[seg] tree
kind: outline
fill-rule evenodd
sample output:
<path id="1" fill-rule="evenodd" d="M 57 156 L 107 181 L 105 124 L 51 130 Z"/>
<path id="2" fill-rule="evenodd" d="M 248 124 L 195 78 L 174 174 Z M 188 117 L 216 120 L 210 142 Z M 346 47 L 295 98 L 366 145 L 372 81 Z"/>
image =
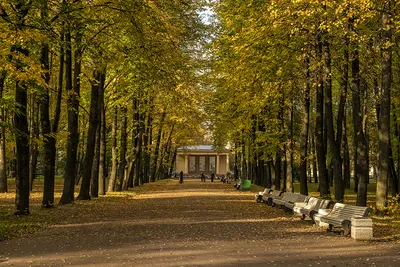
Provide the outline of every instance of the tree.
<path id="1" fill-rule="evenodd" d="M 377 183 L 376 206 L 377 204 L 378 213 L 382 213 L 385 206 L 387 206 L 388 183 L 389 171 L 389 164 L 390 160 L 389 156 L 390 144 L 390 95 L 392 76 L 392 50 L 391 46 L 392 38 L 391 18 L 392 8 L 392 1 L 383 1 L 382 12 L 382 46 L 381 50 L 382 54 L 382 68 L 381 72 L 382 76 L 382 81 L 380 103 L 379 126 L 379 157 L 378 170 L 379 170 Z"/>

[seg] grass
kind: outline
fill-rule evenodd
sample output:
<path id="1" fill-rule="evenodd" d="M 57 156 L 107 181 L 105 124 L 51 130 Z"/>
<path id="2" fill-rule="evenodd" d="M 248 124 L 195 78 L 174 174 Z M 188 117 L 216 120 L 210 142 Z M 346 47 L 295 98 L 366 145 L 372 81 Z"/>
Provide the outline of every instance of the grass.
<path id="1" fill-rule="evenodd" d="M 148 188 L 153 188 L 150 186 L 144 186 L 138 187 L 133 191 L 107 194 L 107 196 L 101 196 L 99 199 L 90 201 L 77 201 L 73 204 L 69 205 L 57 205 L 52 209 L 42 209 L 41 204 L 43 183 L 43 179 L 36 179 L 30 198 L 30 216 L 14 216 L 15 186 L 14 180 L 10 178 L 9 185 L 9 193 L 0 194 L 0 241 L 13 238 L 30 235 L 29 234 L 52 225 L 63 224 L 67 221 L 83 220 L 95 211 L 111 204 L 116 207 L 120 205 L 124 205 L 126 200 L 133 197 L 137 194 L 147 194 L 147 196 L 152 197 Z M 378 240 L 400 242 L 400 206 L 398 202 L 391 202 L 387 215 L 382 217 L 371 214 L 374 224 L 374 237 Z M 375 200 L 375 181 L 372 179 L 368 189 L 368 205 L 374 208 Z M 61 178 L 57 178 L 55 189 L 55 204 L 60 200 L 63 184 Z M 350 204 L 355 204 L 356 199 L 356 195 L 353 190 L 346 190 L 345 203 Z M 308 189 L 311 196 L 318 196 L 317 188 L 318 184 L 310 183 Z M 258 186 L 252 186 L 251 191 L 256 192 L 264 189 Z M 295 192 L 299 192 L 299 183 L 294 183 Z M 177 181 L 167 180 L 159 183 L 174 183 Z M 80 188 L 76 186 L 76 191 Z M 330 192 L 334 192 L 333 187 Z"/>

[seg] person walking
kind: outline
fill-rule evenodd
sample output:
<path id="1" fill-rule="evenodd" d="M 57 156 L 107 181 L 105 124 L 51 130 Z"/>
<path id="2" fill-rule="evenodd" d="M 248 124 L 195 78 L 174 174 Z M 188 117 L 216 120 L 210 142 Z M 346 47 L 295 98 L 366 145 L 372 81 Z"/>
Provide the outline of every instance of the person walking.
<path id="1" fill-rule="evenodd" d="M 183 172 L 182 170 L 179 174 L 179 183 L 182 184 L 183 184 Z"/>
<path id="2" fill-rule="evenodd" d="M 206 180 L 206 178 L 203 172 L 201 174 L 201 182 L 205 182 Z"/>
<path id="3" fill-rule="evenodd" d="M 215 174 L 212 172 L 210 176 L 211 182 L 213 182 L 215 177 Z"/>

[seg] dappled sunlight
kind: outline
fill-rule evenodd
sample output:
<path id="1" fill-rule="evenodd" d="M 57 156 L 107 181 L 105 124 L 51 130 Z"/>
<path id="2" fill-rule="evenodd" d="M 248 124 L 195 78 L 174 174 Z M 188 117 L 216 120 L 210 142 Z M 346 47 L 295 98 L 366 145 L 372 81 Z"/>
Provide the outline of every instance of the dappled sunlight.
<path id="1" fill-rule="evenodd" d="M 156 192 L 148 194 L 142 194 L 130 197 L 133 199 L 150 199 L 169 198 L 174 198 L 195 197 L 207 197 L 214 196 L 218 197 L 223 196 L 237 196 L 237 193 L 217 192 L 213 192 L 203 191 L 197 192 L 191 191 L 193 192 L 179 192 L 179 194 L 176 193 L 178 192 Z"/>

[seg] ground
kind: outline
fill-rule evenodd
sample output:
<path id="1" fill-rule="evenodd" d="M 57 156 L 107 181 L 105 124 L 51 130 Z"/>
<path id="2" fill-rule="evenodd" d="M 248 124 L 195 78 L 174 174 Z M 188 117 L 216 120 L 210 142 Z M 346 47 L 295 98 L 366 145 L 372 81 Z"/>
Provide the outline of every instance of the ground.
<path id="1" fill-rule="evenodd" d="M 254 192 L 238 192 L 231 186 L 218 181 L 202 183 L 198 180 L 186 180 L 182 186 L 176 180 L 166 180 L 135 188 L 133 192 L 126 194 L 116 194 L 90 201 L 79 201 L 72 205 L 58 206 L 46 213 L 58 214 L 58 219 L 49 227 L 25 236 L 0 242 L 0 266 L 175 266 L 400 266 L 400 244 L 377 238 L 372 241 L 358 241 L 340 235 L 340 231 L 330 232 L 314 227 L 310 220 L 303 221 L 290 215 L 275 207 L 271 207 L 254 201 Z"/>

